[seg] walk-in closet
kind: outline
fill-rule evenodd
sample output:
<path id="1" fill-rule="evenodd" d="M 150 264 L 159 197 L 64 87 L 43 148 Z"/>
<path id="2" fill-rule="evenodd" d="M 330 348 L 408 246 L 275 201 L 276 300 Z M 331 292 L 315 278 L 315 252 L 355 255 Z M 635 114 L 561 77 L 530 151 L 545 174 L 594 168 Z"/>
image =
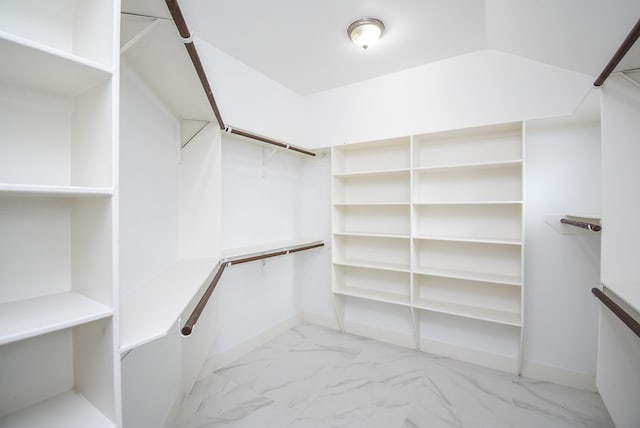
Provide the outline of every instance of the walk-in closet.
<path id="1" fill-rule="evenodd" d="M 640 179 L 640 4 L 635 0 L 512 1 L 508 0 L 307 1 L 277 0 L 0 0 L 0 428 L 256 428 L 416 428 L 636 428 L 640 426 L 640 229 L 636 225 Z"/>

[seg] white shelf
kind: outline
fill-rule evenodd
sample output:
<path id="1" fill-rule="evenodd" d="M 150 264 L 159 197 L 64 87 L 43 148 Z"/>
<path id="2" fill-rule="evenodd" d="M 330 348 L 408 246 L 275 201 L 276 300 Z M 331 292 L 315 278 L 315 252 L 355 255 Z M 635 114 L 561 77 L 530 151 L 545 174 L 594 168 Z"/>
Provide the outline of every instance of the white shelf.
<path id="1" fill-rule="evenodd" d="M 117 426 L 100 412 L 84 397 L 74 390 L 70 390 L 0 419 L 0 425 L 4 428 L 58 427 L 63 428 L 111 428 Z"/>
<path id="2" fill-rule="evenodd" d="M 334 175 L 343 174 L 352 174 L 391 170 L 409 170 L 410 166 L 410 137 L 402 137 L 393 139 L 371 142 L 352 144 L 341 146 L 334 146 L 332 151 L 333 155 L 333 171 Z"/>
<path id="3" fill-rule="evenodd" d="M 410 239 L 409 235 L 388 234 L 382 233 L 368 233 L 346 232 L 335 232 L 333 236 L 351 236 L 362 237 L 385 238 L 393 238 L 406 239 Z"/>
<path id="4" fill-rule="evenodd" d="M 179 118 L 194 120 L 211 121 L 215 120 L 211 107 L 197 75 L 194 71 L 192 63 L 175 27 L 171 21 L 160 21 L 143 36 L 139 38 L 122 56 L 122 63 L 130 65 Z M 141 20 L 146 20 L 150 25 L 154 20 L 134 16 L 122 15 L 122 33 L 132 32 L 141 25 Z M 166 13 L 167 9 L 163 1 L 158 7 L 162 12 Z M 144 12 L 155 16 L 159 15 L 149 12 Z M 144 6 L 151 6 L 148 1 Z"/>
<path id="5" fill-rule="evenodd" d="M 376 170 L 367 171 L 363 171 L 344 173 L 334 173 L 333 175 L 338 178 L 345 177 L 379 176 L 400 174 L 407 173 L 411 170 L 408 168 L 402 168 L 400 169 Z"/>
<path id="6" fill-rule="evenodd" d="M 439 205 L 522 205 L 524 201 L 520 200 L 488 200 L 474 201 L 464 200 L 450 201 L 435 200 L 431 201 L 416 201 L 412 204 L 416 206 Z"/>
<path id="7" fill-rule="evenodd" d="M 437 200 L 445 202 L 466 201 L 509 201 L 522 199 L 522 165 L 506 164 L 460 169 L 441 168 L 416 171 L 413 177 L 413 199 L 420 201 Z"/>
<path id="8" fill-rule="evenodd" d="M 362 207 L 371 206 L 377 206 L 381 207 L 388 206 L 409 206 L 411 202 L 370 202 L 350 203 L 334 202 L 333 205 L 336 206 L 346 206 L 344 207 L 353 206 L 364 206 Z"/>
<path id="9" fill-rule="evenodd" d="M 446 302 L 423 299 L 418 299 L 413 303 L 416 308 L 474 319 L 508 325 L 521 327 L 521 317 L 519 313 L 515 313 L 463 305 L 452 302 Z"/>
<path id="10" fill-rule="evenodd" d="M 495 274 L 448 269 L 422 268 L 416 268 L 414 272 L 421 275 L 437 276 L 441 277 L 477 281 L 488 282 L 498 284 L 521 286 L 522 282 L 520 278 L 516 276 Z"/>
<path id="11" fill-rule="evenodd" d="M 384 292 L 369 289 L 354 287 L 338 287 L 334 288 L 333 292 L 340 295 L 362 298 L 386 303 L 390 303 L 405 306 L 410 306 L 410 298 L 407 294 L 407 296 Z"/>
<path id="12" fill-rule="evenodd" d="M 75 292 L 68 292 L 59 294 L 0 304 L 0 345 L 59 330 L 113 315 L 113 310 L 106 306 Z"/>
<path id="13" fill-rule="evenodd" d="M 456 242 L 481 243 L 491 244 L 506 245 L 522 245 L 522 241 L 519 239 L 502 239 L 487 237 L 488 238 L 470 237 L 452 237 L 448 236 L 426 235 L 421 236 L 415 236 L 414 239 L 419 240 L 445 241 Z"/>
<path id="14" fill-rule="evenodd" d="M 114 189 L 106 187 L 93 187 L 71 186 L 40 185 L 0 183 L 0 196 L 4 195 L 17 196 L 33 196 L 56 197 L 92 197 L 111 196 Z"/>
<path id="15" fill-rule="evenodd" d="M 180 259 L 144 286 L 121 298 L 120 311 L 120 351 L 124 352 L 167 335 L 172 326 L 193 298 L 202 287 L 208 285 L 215 273 L 215 269 L 218 263 L 218 258 L 197 258 L 193 259 Z"/>
<path id="16" fill-rule="evenodd" d="M 462 170 L 466 169 L 489 168 L 498 168 L 510 166 L 521 166 L 523 163 L 521 159 L 514 160 L 509 160 L 494 162 L 488 162 L 466 163 L 446 165 L 432 166 L 419 167 L 412 169 L 416 172 L 443 171 L 444 170 L 455 170 L 457 169 Z"/>
<path id="17" fill-rule="evenodd" d="M 338 260 L 333 262 L 334 265 L 355 267 L 388 271 L 400 272 L 404 272 L 409 273 L 411 270 L 409 265 L 393 263 L 371 262 L 367 261 L 355 260 Z"/>
<path id="18" fill-rule="evenodd" d="M 74 96 L 84 92 L 97 84 L 110 78 L 112 74 L 112 69 L 93 61 L 59 50 L 0 31 L 0 50 L 6 59 L 0 69 L 0 80 L 9 83 L 42 90 L 63 95 Z"/>

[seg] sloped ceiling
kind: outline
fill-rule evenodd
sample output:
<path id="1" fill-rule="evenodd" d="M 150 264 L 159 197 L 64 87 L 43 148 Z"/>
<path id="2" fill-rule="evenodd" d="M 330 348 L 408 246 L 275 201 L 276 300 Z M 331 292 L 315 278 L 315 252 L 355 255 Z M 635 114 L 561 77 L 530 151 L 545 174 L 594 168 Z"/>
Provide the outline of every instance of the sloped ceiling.
<path id="1" fill-rule="evenodd" d="M 590 76 L 596 78 L 640 15 L 640 0 L 333 0 L 180 0 L 180 5 L 193 34 L 273 80 L 301 95 L 307 95 L 410 68 L 485 49 L 498 50 Z M 354 19 L 366 16 L 381 18 L 386 26 L 385 35 L 379 44 L 365 51 L 349 42 L 345 29 Z M 123 11 L 168 16 L 164 0 L 123 0 Z M 621 68 L 628 69 L 640 66 L 640 47 L 636 46 L 623 62 Z"/>
<path id="2" fill-rule="evenodd" d="M 181 5 L 194 34 L 265 75 L 300 94 L 305 95 L 483 49 L 495 49 L 596 77 L 640 16 L 640 1 L 633 0 L 385 0 L 182 0 Z M 381 18 L 387 27 L 385 35 L 379 44 L 365 52 L 350 43 L 345 29 L 355 18 L 369 16 Z"/>

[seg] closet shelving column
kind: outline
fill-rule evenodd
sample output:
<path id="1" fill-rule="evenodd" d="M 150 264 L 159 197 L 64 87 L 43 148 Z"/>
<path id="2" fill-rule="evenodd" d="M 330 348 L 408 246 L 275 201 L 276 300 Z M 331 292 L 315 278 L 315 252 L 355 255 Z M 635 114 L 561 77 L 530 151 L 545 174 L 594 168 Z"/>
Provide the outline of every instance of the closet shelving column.
<path id="1" fill-rule="evenodd" d="M 414 256 L 412 268 L 414 275 L 414 300 L 411 304 L 416 308 L 522 328 L 522 256 L 523 236 L 522 213 L 523 186 L 522 179 L 523 157 L 521 124 L 517 123 L 417 136 L 413 140 L 413 229 Z"/>
<path id="2" fill-rule="evenodd" d="M 333 200 L 333 292 L 341 296 L 352 296 L 410 306 L 410 242 L 410 138 L 402 138 L 368 143 L 353 144 L 333 148 L 332 158 Z"/>
<path id="3" fill-rule="evenodd" d="M 0 66 L 0 245 L 0 371 L 2 378 L 0 397 L 0 425 L 10 427 L 56 426 L 75 427 L 110 427 L 119 425 L 119 358 L 114 321 L 117 288 L 114 262 L 116 225 L 117 116 L 118 85 L 116 52 L 118 1 L 90 0 L 79 2 L 61 0 L 31 1 L 10 0 L 3 2 L 0 17 L 0 52 L 4 60 Z"/>

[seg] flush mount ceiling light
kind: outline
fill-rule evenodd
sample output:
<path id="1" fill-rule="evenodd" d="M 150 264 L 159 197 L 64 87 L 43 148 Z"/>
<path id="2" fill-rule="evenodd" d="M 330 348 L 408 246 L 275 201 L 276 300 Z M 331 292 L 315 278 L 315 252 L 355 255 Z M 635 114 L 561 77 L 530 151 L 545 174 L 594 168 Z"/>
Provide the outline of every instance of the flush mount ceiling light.
<path id="1" fill-rule="evenodd" d="M 374 18 L 362 18 L 356 20 L 349 25 L 347 32 L 350 39 L 357 45 L 366 50 L 370 46 L 377 42 L 381 37 L 385 27 L 381 20 Z"/>

